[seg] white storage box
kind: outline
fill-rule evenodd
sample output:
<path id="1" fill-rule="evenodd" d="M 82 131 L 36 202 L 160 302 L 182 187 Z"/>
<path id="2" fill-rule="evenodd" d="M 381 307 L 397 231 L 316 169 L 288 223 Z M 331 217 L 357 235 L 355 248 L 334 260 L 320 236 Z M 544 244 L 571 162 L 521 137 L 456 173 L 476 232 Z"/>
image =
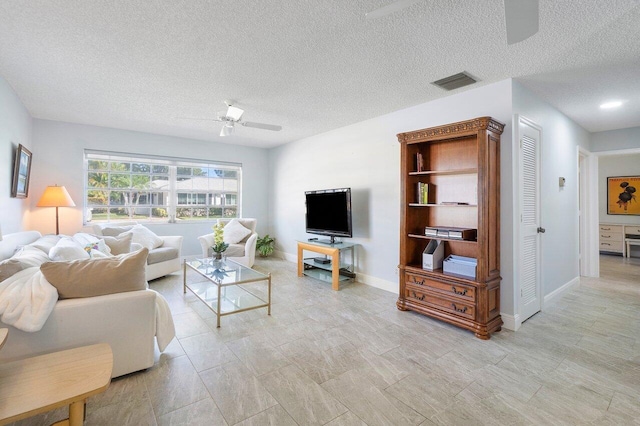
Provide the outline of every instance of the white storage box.
<path id="1" fill-rule="evenodd" d="M 422 268 L 428 270 L 433 270 L 437 269 L 442 268 L 443 263 L 444 251 L 444 241 L 432 239 L 428 244 L 423 253 L 422 262 Z"/>
<path id="2" fill-rule="evenodd" d="M 447 274 L 460 276 L 466 278 L 475 279 L 476 275 L 477 259 L 473 258 L 466 257 L 454 255 L 450 255 L 444 260 L 443 265 L 443 273 Z"/>

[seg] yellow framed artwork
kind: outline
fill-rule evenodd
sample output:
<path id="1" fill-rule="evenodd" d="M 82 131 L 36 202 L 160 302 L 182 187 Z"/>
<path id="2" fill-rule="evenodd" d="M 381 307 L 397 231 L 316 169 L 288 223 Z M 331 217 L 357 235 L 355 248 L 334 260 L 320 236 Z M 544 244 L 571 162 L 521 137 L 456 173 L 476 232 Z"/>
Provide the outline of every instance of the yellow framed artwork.
<path id="1" fill-rule="evenodd" d="M 640 176 L 619 176 L 617 177 L 607 177 L 607 214 L 612 215 L 640 215 L 640 204 L 636 192 L 640 185 Z"/>

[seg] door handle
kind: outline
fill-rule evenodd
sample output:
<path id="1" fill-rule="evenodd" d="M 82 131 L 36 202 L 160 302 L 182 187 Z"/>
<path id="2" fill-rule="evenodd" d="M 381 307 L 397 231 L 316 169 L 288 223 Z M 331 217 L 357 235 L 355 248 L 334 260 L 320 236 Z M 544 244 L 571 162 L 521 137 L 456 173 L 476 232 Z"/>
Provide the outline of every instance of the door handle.
<path id="1" fill-rule="evenodd" d="M 537 229 L 538 234 L 539 233 L 544 233 L 546 232 L 545 228 L 539 227 Z"/>

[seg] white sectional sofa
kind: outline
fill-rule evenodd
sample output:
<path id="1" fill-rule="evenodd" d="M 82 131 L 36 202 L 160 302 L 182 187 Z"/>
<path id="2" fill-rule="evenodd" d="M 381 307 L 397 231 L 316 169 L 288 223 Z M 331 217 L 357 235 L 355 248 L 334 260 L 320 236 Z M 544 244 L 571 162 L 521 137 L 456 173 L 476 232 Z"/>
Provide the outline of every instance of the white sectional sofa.
<path id="1" fill-rule="evenodd" d="M 25 332 L 0 322 L 0 327 L 7 327 L 9 331 L 6 343 L 0 352 L 0 362 L 96 343 L 108 343 L 112 348 L 114 359 L 112 378 L 151 367 L 154 362 L 154 355 L 157 309 L 156 292 L 147 289 L 92 297 L 58 300 L 52 312 L 41 330 L 36 332 Z M 18 247 L 36 242 L 42 236 L 34 230 L 5 235 L 0 243 L 0 261 L 11 257 Z"/>

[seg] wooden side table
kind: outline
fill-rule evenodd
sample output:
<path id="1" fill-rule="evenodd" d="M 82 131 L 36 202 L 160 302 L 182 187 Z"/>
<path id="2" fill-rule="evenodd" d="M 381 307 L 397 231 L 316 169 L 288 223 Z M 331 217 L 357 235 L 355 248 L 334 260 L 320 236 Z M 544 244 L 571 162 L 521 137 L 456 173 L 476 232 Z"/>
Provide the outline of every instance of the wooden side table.
<path id="1" fill-rule="evenodd" d="M 110 383 L 113 364 L 113 355 L 109 345 L 102 343 L 38 356 L 26 359 L 0 364 L 0 426 L 67 405 L 69 406 L 69 419 L 54 424 L 75 426 L 84 424 L 84 405 L 87 398 L 102 392 L 107 389 Z"/>

